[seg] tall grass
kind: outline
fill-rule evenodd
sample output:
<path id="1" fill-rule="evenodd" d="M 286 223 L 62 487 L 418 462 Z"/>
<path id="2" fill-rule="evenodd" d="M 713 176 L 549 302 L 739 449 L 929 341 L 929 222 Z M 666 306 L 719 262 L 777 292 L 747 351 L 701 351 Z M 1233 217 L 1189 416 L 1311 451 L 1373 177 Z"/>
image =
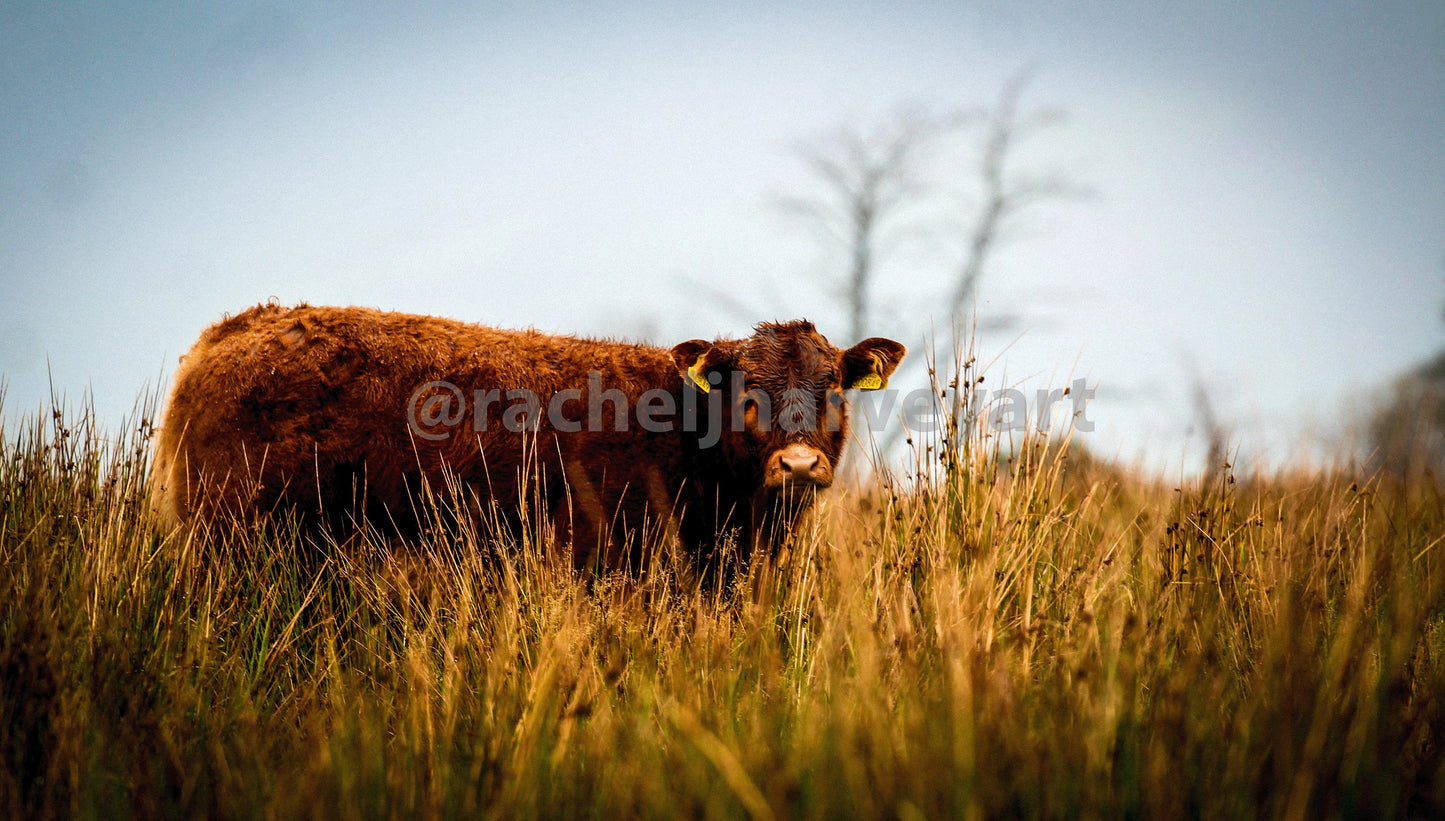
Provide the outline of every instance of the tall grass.
<path id="1" fill-rule="evenodd" d="M 1445 617 L 1445 510 L 1437 487 L 1336 474 L 1240 476 L 1223 467 L 1180 487 L 1119 471 L 1077 450 L 1028 440 L 1007 459 L 976 432 L 968 449 L 920 443 L 922 480 L 831 495 L 789 553 L 722 588 L 700 586 L 688 566 L 666 558 L 643 577 L 585 578 L 524 540 L 444 528 L 416 545 L 365 542 L 316 551 L 283 526 L 221 533 L 208 540 L 156 533 L 143 504 L 150 413 L 145 406 L 114 440 L 84 410 L 31 417 L 0 439 L 0 811 L 12 817 L 898 817 L 1416 817 L 1445 815 Z"/>

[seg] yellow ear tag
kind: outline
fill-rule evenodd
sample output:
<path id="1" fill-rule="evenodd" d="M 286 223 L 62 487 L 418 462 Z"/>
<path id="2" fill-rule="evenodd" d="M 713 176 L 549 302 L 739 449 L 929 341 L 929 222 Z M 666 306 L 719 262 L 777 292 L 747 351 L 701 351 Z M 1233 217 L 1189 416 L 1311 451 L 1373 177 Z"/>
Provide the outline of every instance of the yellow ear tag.
<path id="1" fill-rule="evenodd" d="M 877 373 L 871 373 L 860 378 L 853 383 L 850 387 L 862 390 L 876 390 L 886 387 L 886 382 Z"/>
<path id="2" fill-rule="evenodd" d="M 699 390 L 706 394 L 710 392 L 711 385 L 706 375 L 703 371 L 703 363 L 706 355 L 698 357 L 694 365 L 689 368 L 687 373 Z"/>

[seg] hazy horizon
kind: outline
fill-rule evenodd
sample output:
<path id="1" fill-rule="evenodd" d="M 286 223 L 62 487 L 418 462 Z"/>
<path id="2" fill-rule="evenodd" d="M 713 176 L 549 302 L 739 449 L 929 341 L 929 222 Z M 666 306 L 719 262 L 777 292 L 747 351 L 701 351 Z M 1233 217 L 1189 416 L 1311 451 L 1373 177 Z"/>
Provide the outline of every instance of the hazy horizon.
<path id="1" fill-rule="evenodd" d="M 1013 75 L 1031 72 L 1023 105 L 1067 113 L 1017 155 L 1021 168 L 1063 173 L 1091 195 L 1043 204 L 1015 221 L 980 283 L 979 320 L 988 329 L 979 339 L 991 384 L 1061 387 L 1077 375 L 1098 386 L 1085 443 L 1104 455 L 1170 470 L 1195 464 L 1205 448 L 1192 428 L 1194 382 L 1204 385 L 1244 457 L 1276 464 L 1307 455 L 1396 375 L 1445 347 L 1445 6 L 1426 2 L 1366 7 L 1301 2 L 1248 9 L 1025 3 L 693 7 L 452 4 L 386 12 L 323 5 L 41 4 L 0 8 L 0 379 L 6 381 L 5 416 L 34 412 L 53 387 L 72 399 L 89 389 L 103 420 L 114 425 L 209 323 L 262 301 L 356 304 L 559 332 L 647 337 L 660 344 L 746 331 L 754 321 L 807 316 L 841 346 L 848 317 L 827 279 L 842 276 L 808 230 L 776 204 L 809 184 L 794 148 L 842 126 L 878 123 L 909 104 L 937 112 L 988 105 Z M 961 153 L 943 183 L 958 202 L 929 237 L 886 259 L 874 289 L 878 328 L 912 346 L 952 321 L 935 313 L 947 293 L 959 239 L 945 219 L 967 213 L 973 171 Z"/>

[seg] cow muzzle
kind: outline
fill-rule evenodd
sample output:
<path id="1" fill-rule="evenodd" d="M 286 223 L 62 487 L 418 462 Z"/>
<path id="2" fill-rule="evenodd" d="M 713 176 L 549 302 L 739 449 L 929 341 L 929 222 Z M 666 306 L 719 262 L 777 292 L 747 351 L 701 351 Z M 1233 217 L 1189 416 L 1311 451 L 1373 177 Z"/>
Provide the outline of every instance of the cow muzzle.
<path id="1" fill-rule="evenodd" d="M 768 459 L 765 472 L 765 485 L 776 490 L 786 486 L 824 488 L 831 485 L 833 478 L 831 465 L 827 457 L 817 448 L 801 444 L 793 444 L 774 452 Z"/>

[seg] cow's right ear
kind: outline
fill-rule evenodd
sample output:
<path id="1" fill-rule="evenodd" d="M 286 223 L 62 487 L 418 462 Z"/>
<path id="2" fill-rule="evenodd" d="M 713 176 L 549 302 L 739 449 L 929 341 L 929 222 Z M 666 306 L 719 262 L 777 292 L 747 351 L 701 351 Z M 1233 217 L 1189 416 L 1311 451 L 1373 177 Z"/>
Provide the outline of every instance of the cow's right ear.
<path id="1" fill-rule="evenodd" d="M 674 361 L 685 382 L 692 384 L 704 393 L 709 393 L 711 386 L 708 377 L 708 355 L 713 349 L 713 343 L 699 339 L 693 339 L 674 346 L 671 350 Z"/>

